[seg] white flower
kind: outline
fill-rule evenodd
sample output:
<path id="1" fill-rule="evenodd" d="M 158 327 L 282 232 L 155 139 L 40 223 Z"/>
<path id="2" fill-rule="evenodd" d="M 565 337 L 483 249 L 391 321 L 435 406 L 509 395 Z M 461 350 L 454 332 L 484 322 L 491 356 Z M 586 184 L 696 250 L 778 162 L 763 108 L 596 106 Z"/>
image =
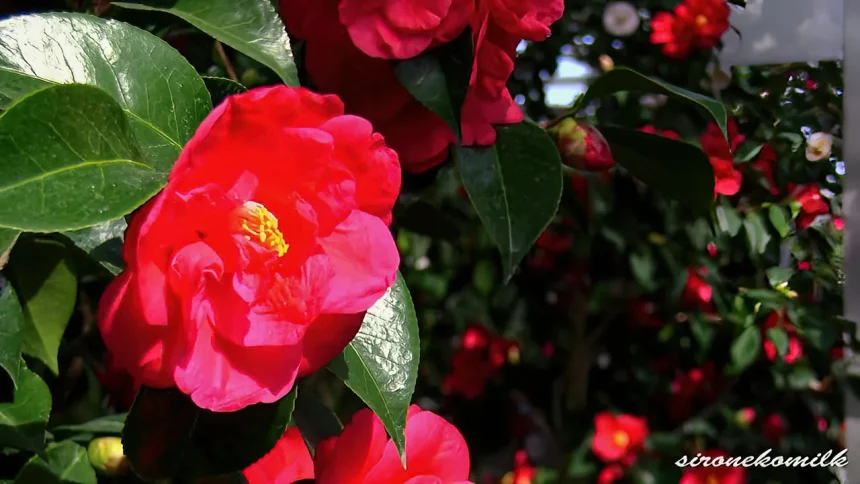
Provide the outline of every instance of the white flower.
<path id="1" fill-rule="evenodd" d="M 632 35 L 638 30 L 640 23 L 640 18 L 636 8 L 631 4 L 625 1 L 616 1 L 608 3 L 605 8 L 603 18 L 604 27 L 607 32 L 615 36 L 624 37 Z"/>
<path id="2" fill-rule="evenodd" d="M 831 154 L 834 137 L 829 134 L 821 132 L 815 132 L 807 138 L 806 157 L 808 161 L 818 161 L 822 159 L 829 158 Z"/>
<path id="3" fill-rule="evenodd" d="M 732 81 L 731 69 L 724 70 L 719 67 L 719 65 L 714 62 L 710 62 L 706 68 L 706 71 L 710 80 L 709 85 L 712 90 L 718 92 L 723 90 L 730 86 Z"/>
<path id="4" fill-rule="evenodd" d="M 639 102 L 641 106 L 649 108 L 654 109 L 658 108 L 666 104 L 668 100 L 668 96 L 660 94 L 646 94 L 639 97 Z"/>

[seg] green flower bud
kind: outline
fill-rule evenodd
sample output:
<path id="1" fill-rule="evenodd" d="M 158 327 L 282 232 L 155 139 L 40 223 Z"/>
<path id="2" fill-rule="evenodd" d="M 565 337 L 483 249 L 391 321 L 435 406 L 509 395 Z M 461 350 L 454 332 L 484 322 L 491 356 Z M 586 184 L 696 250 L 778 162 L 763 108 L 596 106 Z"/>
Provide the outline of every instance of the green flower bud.
<path id="1" fill-rule="evenodd" d="M 124 476 L 130 469 L 130 465 L 128 460 L 124 453 L 121 439 L 117 437 L 102 437 L 91 441 L 88 448 L 88 455 L 91 465 L 99 472 L 104 475 L 112 477 Z"/>

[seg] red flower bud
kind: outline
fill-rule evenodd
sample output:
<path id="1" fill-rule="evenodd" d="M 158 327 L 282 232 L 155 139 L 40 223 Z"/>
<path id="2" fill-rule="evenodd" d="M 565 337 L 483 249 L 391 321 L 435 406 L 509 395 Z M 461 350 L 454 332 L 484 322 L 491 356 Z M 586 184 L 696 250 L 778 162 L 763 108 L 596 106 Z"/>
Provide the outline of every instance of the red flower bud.
<path id="1" fill-rule="evenodd" d="M 550 130 L 556 138 L 563 162 L 567 165 L 578 169 L 592 171 L 606 171 L 616 164 L 610 149 L 608 143 L 602 135 L 595 127 L 578 122 L 571 118 L 566 118 Z"/>

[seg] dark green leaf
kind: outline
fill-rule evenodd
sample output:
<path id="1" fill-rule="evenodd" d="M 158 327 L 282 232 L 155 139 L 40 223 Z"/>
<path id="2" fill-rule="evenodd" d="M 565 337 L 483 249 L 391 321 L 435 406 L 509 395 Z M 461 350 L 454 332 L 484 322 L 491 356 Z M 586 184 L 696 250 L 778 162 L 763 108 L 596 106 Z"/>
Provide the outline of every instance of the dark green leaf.
<path id="1" fill-rule="evenodd" d="M 795 272 L 793 268 L 787 267 L 771 267 L 766 272 L 770 285 L 774 288 L 780 284 L 788 281 L 792 276 Z"/>
<path id="2" fill-rule="evenodd" d="M 312 452 L 320 440 L 340 434 L 343 426 L 335 413 L 327 407 L 315 396 L 309 392 L 301 391 L 298 396 L 295 410 L 292 417 L 295 424 Z"/>
<path id="3" fill-rule="evenodd" d="M 743 223 L 747 237 L 749 249 L 754 254 L 761 254 L 765 252 L 769 243 L 772 238 L 765 225 L 761 214 L 757 212 L 750 212 L 747 216 Z"/>
<path id="4" fill-rule="evenodd" d="M 733 154 L 734 161 L 742 163 L 752 161 L 760 152 L 763 146 L 761 143 L 757 143 L 750 141 L 746 141 L 739 146 L 737 150 Z"/>
<path id="5" fill-rule="evenodd" d="M 0 403 L 0 447 L 7 446 L 37 453 L 43 453 L 45 448 L 45 429 L 50 414 L 52 401 L 50 392 L 46 384 L 34 373 L 25 367 L 25 363 L 21 360 L 18 383 L 18 387 L 15 391 L 13 401 L 9 403 Z"/>
<path id="6" fill-rule="evenodd" d="M 368 310 L 358 334 L 339 357 L 330 364 L 329 368 L 378 415 L 404 459 L 406 414 L 414 393 L 418 370 L 420 348 L 417 319 L 411 297 L 402 276 L 398 275 L 397 281 L 375 305 Z"/>
<path id="7" fill-rule="evenodd" d="M 57 437 L 68 434 L 82 433 L 112 435 L 121 435 L 127 415 L 124 413 L 101 417 L 82 424 L 68 425 L 58 426 L 51 429 L 51 432 Z"/>
<path id="8" fill-rule="evenodd" d="M 656 266 L 651 252 L 647 250 L 641 250 L 636 252 L 631 252 L 629 259 L 631 273 L 639 284 L 646 289 L 651 289 L 654 285 L 654 275 L 656 270 Z"/>
<path id="9" fill-rule="evenodd" d="M 111 273 L 116 275 L 126 266 L 122 256 L 122 250 L 125 232 L 127 228 L 127 222 L 123 217 L 84 229 L 64 233 L 75 245 L 84 251 Z"/>
<path id="10" fill-rule="evenodd" d="M 787 354 L 789 347 L 789 339 L 785 330 L 779 327 L 775 327 L 767 329 L 767 338 L 773 343 L 777 350 L 779 356 L 783 357 Z"/>
<path id="11" fill-rule="evenodd" d="M 28 461 L 15 479 L 15 484 L 97 484 L 97 477 L 95 471 L 91 465 L 85 448 L 71 441 L 66 441 L 50 445 L 47 450 L 47 462 L 40 457 L 35 456 Z"/>
<path id="12" fill-rule="evenodd" d="M 166 177 L 144 161 L 122 108 L 105 92 L 95 87 L 82 85 L 55 85 L 33 93 L 18 101 L 0 116 L 0 199 L 0 225 L 26 231 L 47 232 L 79 229 L 120 217 L 132 211 L 158 191 Z"/>
<path id="13" fill-rule="evenodd" d="M 592 100 L 619 92 L 634 91 L 663 94 L 691 103 L 705 111 L 717 124 L 727 139 L 727 111 L 722 103 L 713 99 L 664 82 L 658 79 L 645 76 L 633 70 L 623 67 L 618 67 L 607 72 L 593 82 L 585 94 L 580 97 L 573 108 L 575 112 L 583 108 Z"/>
<path id="14" fill-rule="evenodd" d="M 188 396 L 175 389 L 154 389 L 142 387 L 127 417 L 123 434 L 123 447 L 136 473 L 148 479 L 175 478 L 179 480 L 220 475 L 240 471 L 258 460 L 272 449 L 284 432 L 289 421 L 295 404 L 296 388 L 276 403 L 251 405 L 235 412 L 222 413 L 199 409 Z"/>
<path id="15" fill-rule="evenodd" d="M 17 388 L 18 375 L 21 370 L 21 355 L 23 332 L 25 325 L 24 315 L 16 293 L 11 285 L 0 279 L 0 366 L 10 377 L 14 387 Z"/>
<path id="16" fill-rule="evenodd" d="M 298 76 L 289 39 L 284 25 L 269 0 L 133 0 L 125 2 L 114 2 L 112 4 L 127 8 L 167 12 L 181 18 L 220 41 L 230 46 L 273 70 L 288 86 L 299 86 Z"/>
<path id="17" fill-rule="evenodd" d="M 714 174 L 707 156 L 699 149 L 688 143 L 634 130 L 614 127 L 600 127 L 599 129 L 608 142 L 615 160 L 633 175 L 664 196 L 674 199 L 689 207 L 696 213 L 707 213 L 712 205 L 714 190 Z"/>
<path id="18" fill-rule="evenodd" d="M 713 340 L 714 332 L 713 323 L 700 316 L 697 315 L 690 318 L 691 332 L 701 348 L 701 352 L 698 354 L 705 354 L 711 346 Z"/>
<path id="19" fill-rule="evenodd" d="M 734 237 L 740 230 L 743 225 L 743 221 L 734 208 L 725 203 L 718 206 L 715 211 L 717 220 L 720 230 Z"/>
<path id="20" fill-rule="evenodd" d="M 546 132 L 534 124 L 525 122 L 497 128 L 498 137 L 494 147 L 480 148 L 458 146 L 454 148 L 454 157 L 464 185 L 479 216 L 493 241 L 500 249 L 506 279 L 510 279 L 515 267 L 530 249 L 535 241 L 555 216 L 562 194 L 562 173 L 560 156 L 555 144 Z"/>
<path id="21" fill-rule="evenodd" d="M 239 83 L 230 79 L 218 77 L 206 76 L 201 77 L 209 90 L 213 105 L 218 106 L 227 97 L 233 95 L 242 93 L 247 91 L 246 87 Z"/>
<path id="22" fill-rule="evenodd" d="M 433 52 L 426 52 L 416 57 L 395 63 L 394 71 L 401 84 L 408 91 L 422 104 L 445 121 L 459 137 L 460 128 L 457 117 L 448 91 L 447 80 L 439 60 Z"/>
<path id="23" fill-rule="evenodd" d="M 786 237 L 790 232 L 790 220 L 785 208 L 778 205 L 771 205 L 768 211 L 768 214 L 770 221 L 781 237 Z"/>
<path id="24" fill-rule="evenodd" d="M 13 17 L 0 22 L 0 110 L 28 93 L 55 83 L 76 83 L 97 86 L 107 91 L 124 110 L 130 121 L 139 145 L 146 159 L 161 172 L 168 173 L 181 149 L 211 108 L 211 102 L 205 86 L 193 67 L 175 50 L 158 37 L 125 23 L 104 20 L 94 16 L 66 13 L 51 13 Z"/>
<path id="25" fill-rule="evenodd" d="M 740 373 L 757 359 L 760 353 L 761 347 L 761 334 L 756 326 L 752 325 L 745 328 L 738 338 L 732 343 L 730 351 L 732 360 L 732 369 L 735 374 Z"/>
<path id="26" fill-rule="evenodd" d="M 16 245 L 9 267 L 10 277 L 22 306 L 25 320 L 22 344 L 22 352 L 43 361 L 54 374 L 59 374 L 57 355 L 62 337 L 73 311 L 77 295 L 77 280 L 66 259 L 66 248 L 62 243 L 52 240 L 28 239 Z"/>

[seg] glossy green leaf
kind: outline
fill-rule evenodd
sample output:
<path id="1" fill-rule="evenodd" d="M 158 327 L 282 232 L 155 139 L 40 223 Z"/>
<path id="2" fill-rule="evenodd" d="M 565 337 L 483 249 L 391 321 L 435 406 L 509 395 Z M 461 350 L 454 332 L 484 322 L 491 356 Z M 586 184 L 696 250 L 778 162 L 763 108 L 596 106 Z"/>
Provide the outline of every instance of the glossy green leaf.
<path id="1" fill-rule="evenodd" d="M 0 150 L 5 154 L 0 160 L 0 225 L 26 231 L 46 232 L 78 229 L 110 220 L 131 212 L 157 192 L 165 177 L 144 161 L 126 118 L 121 109 L 107 93 L 97 88 L 83 85 L 56 85 L 36 92 L 20 100 L 0 116 Z"/>
<path id="2" fill-rule="evenodd" d="M 688 143 L 634 130 L 614 127 L 599 127 L 600 131 L 608 142 L 615 160 L 637 178 L 662 195 L 678 201 L 698 214 L 707 213 L 713 204 L 714 184 L 714 174 L 708 158 L 701 150 Z"/>
<path id="3" fill-rule="evenodd" d="M 209 91 L 214 106 L 219 105 L 226 97 L 237 94 L 248 91 L 244 85 L 230 79 L 218 77 L 207 76 L 203 76 L 204 83 Z"/>
<path id="4" fill-rule="evenodd" d="M 131 0 L 112 4 L 127 8 L 167 12 L 181 18 L 220 41 L 272 69 L 289 86 L 299 87 L 298 76 L 289 39 L 283 23 L 275 11 L 270 0 Z"/>
<path id="5" fill-rule="evenodd" d="M 137 141 L 146 159 L 161 172 L 168 173 L 181 149 L 211 108 L 211 101 L 205 86 L 193 67 L 176 51 L 165 42 L 154 35 L 125 23 L 100 19 L 94 16 L 68 13 L 50 13 L 18 16 L 0 21 L 0 109 L 5 109 L 10 103 L 38 89 L 57 83 L 65 84 L 74 83 L 96 86 L 108 92 L 123 109 L 130 120 Z"/>
<path id="6" fill-rule="evenodd" d="M 784 329 L 777 327 L 767 329 L 767 339 L 772 342 L 777 350 L 779 356 L 783 357 L 787 354 L 789 347 L 789 338 Z"/>
<path id="7" fill-rule="evenodd" d="M 22 344 L 22 352 L 43 361 L 54 374 L 59 374 L 57 355 L 62 337 L 73 311 L 77 295 L 77 280 L 66 259 L 66 248 L 62 243 L 52 240 L 28 239 L 16 245 L 9 267 L 10 278 L 21 302 L 25 321 Z"/>
<path id="8" fill-rule="evenodd" d="M 497 128 L 498 137 L 494 147 L 454 147 L 454 157 L 464 186 L 480 218 L 492 239 L 500 250 L 506 279 L 510 279 L 514 269 L 555 216 L 561 198 L 562 188 L 562 172 L 560 155 L 555 144 L 546 132 L 534 124 L 525 122 Z"/>
<path id="9" fill-rule="evenodd" d="M 755 361 L 759 356 L 761 348 L 761 336 L 760 331 L 756 326 L 752 325 L 745 328 L 738 338 L 732 344 L 730 350 L 732 362 L 732 371 L 736 374 L 742 371 Z"/>
<path id="10" fill-rule="evenodd" d="M 784 238 L 791 232 L 789 215 L 784 207 L 777 205 L 771 205 L 768 210 L 768 216 L 771 223 L 780 235 L 780 236 Z"/>
<path id="11" fill-rule="evenodd" d="M 651 252 L 647 250 L 640 250 L 635 252 L 630 253 L 629 258 L 630 270 L 636 281 L 644 288 L 649 290 L 654 287 L 654 275 L 657 269 L 656 265 Z"/>
<path id="12" fill-rule="evenodd" d="M 706 112 L 717 124 L 727 139 L 727 112 L 723 103 L 711 98 L 664 82 L 658 79 L 646 76 L 628 68 L 619 67 L 606 72 L 592 83 L 589 88 L 576 102 L 573 109 L 575 112 L 585 107 L 590 101 L 619 92 L 633 91 L 662 94 L 690 103 Z"/>
<path id="13" fill-rule="evenodd" d="M 18 383 L 18 387 L 15 391 L 13 402 L 0 403 L 0 447 L 6 446 L 25 450 L 37 453 L 43 453 L 45 448 L 45 429 L 50 414 L 52 401 L 50 392 L 46 384 L 34 373 L 25 367 L 25 363 L 21 360 Z"/>
<path id="14" fill-rule="evenodd" d="M 417 319 L 410 294 L 402 277 L 398 274 L 397 281 L 377 303 L 368 310 L 358 334 L 339 357 L 330 364 L 329 368 L 378 415 L 403 458 L 405 450 L 405 434 L 406 414 L 414 393 L 418 370 L 420 349 Z"/>
<path id="15" fill-rule="evenodd" d="M 127 415 L 124 413 L 100 417 L 95 419 L 81 424 L 65 425 L 54 427 L 50 431 L 57 437 L 71 434 L 84 433 L 98 435 L 121 435 Z"/>
<path id="16" fill-rule="evenodd" d="M 19 374 L 21 370 L 21 353 L 23 333 L 25 325 L 24 315 L 16 293 L 12 285 L 0 279 L 0 367 L 6 372 L 13 383 L 13 387 L 17 388 Z"/>
<path id="17" fill-rule="evenodd" d="M 757 212 L 752 212 L 748 214 L 743 223 L 747 237 L 748 244 L 750 251 L 754 254 L 761 254 L 765 252 L 768 244 L 772 238 L 764 222 L 762 215 Z"/>
<path id="18" fill-rule="evenodd" d="M 47 461 L 36 455 L 28 461 L 19 473 L 15 480 L 15 484 L 97 484 L 97 477 L 94 469 L 90 463 L 85 448 L 71 441 L 66 441 L 50 445 L 47 450 Z"/>
<path id="19" fill-rule="evenodd" d="M 124 235 L 128 225 L 124 217 L 84 229 L 62 233 L 76 245 L 106 269 L 114 275 L 118 274 L 125 266 L 122 254 Z"/>
<path id="20" fill-rule="evenodd" d="M 394 71 L 402 86 L 408 91 L 422 104 L 440 117 L 459 135 L 460 131 L 458 117 L 455 112 L 448 89 L 447 80 L 441 64 L 435 52 L 430 51 L 413 58 L 394 63 Z"/>
<path id="21" fill-rule="evenodd" d="M 270 404 L 255 404 L 235 412 L 223 413 L 209 411 L 197 407 L 188 396 L 175 389 L 155 389 L 142 387 L 126 419 L 123 435 L 123 447 L 136 473 L 147 479 L 175 478 L 179 480 L 227 474 L 242 470 L 258 460 L 272 449 L 284 432 L 294 409 L 296 389 L 278 401 Z"/>

